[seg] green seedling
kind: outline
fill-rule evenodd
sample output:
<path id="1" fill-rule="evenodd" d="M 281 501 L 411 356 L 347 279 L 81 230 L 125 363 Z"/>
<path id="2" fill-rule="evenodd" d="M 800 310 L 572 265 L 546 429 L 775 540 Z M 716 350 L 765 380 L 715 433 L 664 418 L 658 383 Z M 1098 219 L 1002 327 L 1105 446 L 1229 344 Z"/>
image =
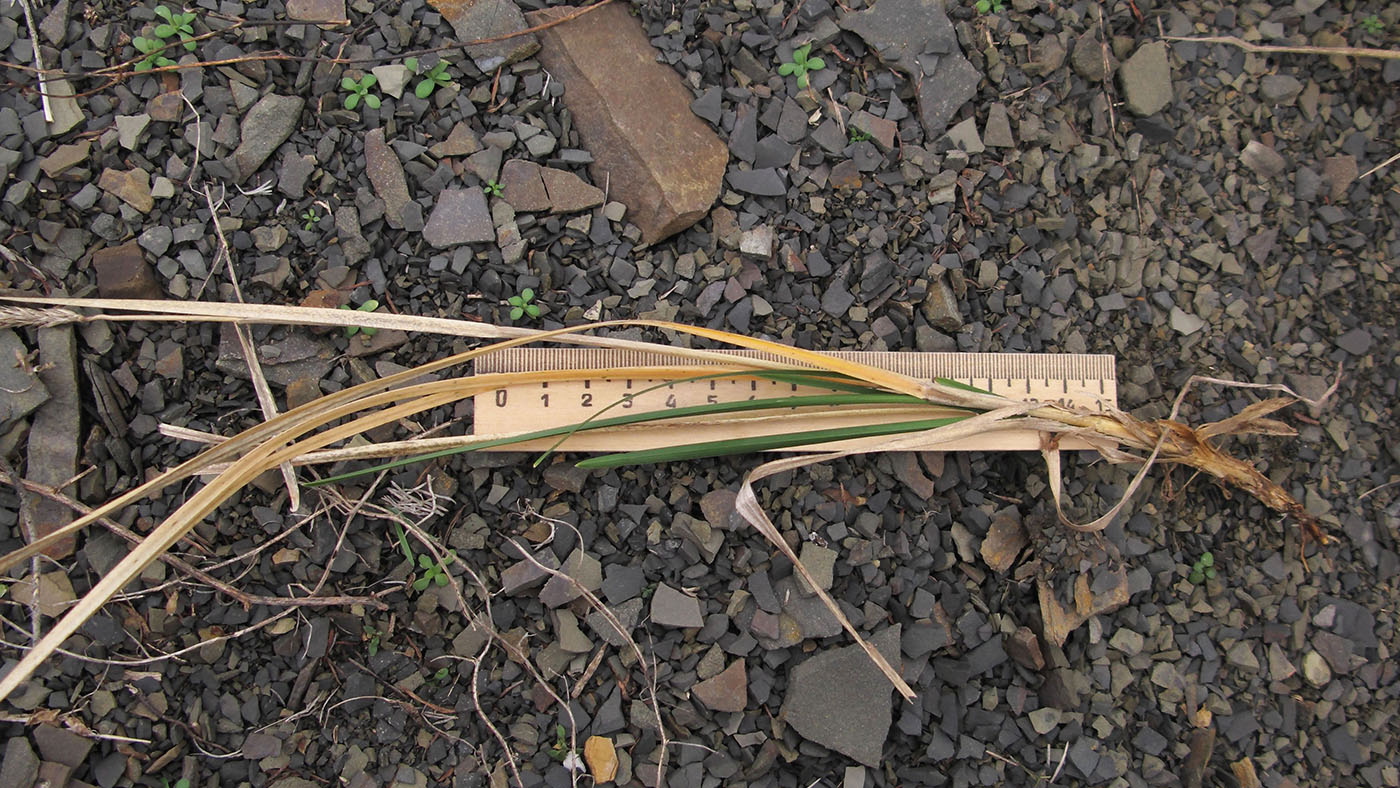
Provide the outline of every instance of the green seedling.
<path id="1" fill-rule="evenodd" d="M 1385 30 L 1385 22 L 1378 16 L 1373 14 L 1361 19 L 1359 24 L 1368 34 L 1377 35 L 1381 33 Z"/>
<path id="2" fill-rule="evenodd" d="M 566 729 L 562 724 L 558 724 L 555 731 L 556 735 L 555 741 L 552 747 L 547 750 L 548 755 L 554 760 L 562 762 L 571 751 L 567 742 L 567 733 Z"/>
<path id="3" fill-rule="evenodd" d="M 492 196 L 499 197 L 502 193 L 503 188 L 501 184 L 495 180 L 491 180 L 486 183 L 484 190 L 486 193 Z"/>
<path id="4" fill-rule="evenodd" d="M 378 79 L 374 74 L 366 74 L 357 81 L 348 76 L 343 78 L 341 84 L 342 89 L 348 92 L 343 103 L 346 110 L 356 110 L 362 100 L 369 109 L 378 109 L 381 105 L 380 97 L 368 92 L 377 85 Z"/>
<path id="5" fill-rule="evenodd" d="M 1005 8 L 1004 0 L 976 0 L 975 7 L 980 14 L 1001 13 Z"/>
<path id="6" fill-rule="evenodd" d="M 134 70 L 138 72 L 146 71 L 156 67 L 166 67 L 176 65 L 175 61 L 161 54 L 165 46 L 161 40 L 138 37 L 132 39 L 133 46 L 146 57 L 134 65 Z"/>
<path id="7" fill-rule="evenodd" d="M 432 682 L 440 684 L 446 682 L 450 675 L 450 671 L 448 667 L 443 667 L 434 673 L 431 679 Z"/>
<path id="8" fill-rule="evenodd" d="M 345 336 L 352 337 L 358 333 L 360 333 L 367 338 L 375 335 L 378 329 L 370 327 L 352 326 L 345 326 Z M 341 305 L 341 309 L 364 312 L 374 312 L 379 306 L 379 301 L 372 299 L 366 301 L 357 307 L 352 307 L 348 305 Z"/>
<path id="9" fill-rule="evenodd" d="M 445 559 L 442 563 L 434 562 L 430 555 L 424 554 L 418 555 L 418 566 L 424 570 L 424 574 L 412 583 L 413 590 L 421 592 L 433 584 L 442 587 L 448 585 L 448 576 L 446 564 L 455 561 L 456 555 L 455 550 L 448 550 Z"/>
<path id="10" fill-rule="evenodd" d="M 314 225 L 321 219 L 314 208 L 309 208 L 302 212 L 300 217 L 303 221 L 303 229 L 307 231 L 313 230 Z"/>
<path id="11" fill-rule="evenodd" d="M 1213 554 L 1207 550 L 1194 564 L 1188 578 L 1191 583 L 1199 585 L 1210 579 L 1214 579 L 1217 575 L 1217 571 L 1214 566 Z"/>
<path id="12" fill-rule="evenodd" d="M 862 130 L 854 128 L 851 128 L 849 134 L 849 139 L 852 144 L 870 140 L 872 135 Z"/>
<path id="13" fill-rule="evenodd" d="M 197 45 L 193 39 L 194 35 L 192 24 L 195 18 L 195 13 L 175 13 L 163 5 L 158 5 L 154 10 L 157 15 L 166 21 L 156 26 L 153 34 L 162 39 L 170 38 L 178 35 L 187 51 L 194 51 Z"/>
<path id="14" fill-rule="evenodd" d="M 383 633 L 374 627 L 368 624 L 363 627 L 363 634 L 365 638 L 368 655 L 372 657 L 378 654 L 380 646 L 381 638 Z"/>
<path id="15" fill-rule="evenodd" d="M 146 57 L 134 66 L 134 71 L 145 71 L 155 67 L 166 67 L 175 65 L 175 61 L 161 54 L 167 46 L 175 42 L 166 40 L 178 37 L 187 51 L 193 51 L 197 48 L 192 25 L 195 18 L 195 13 L 175 13 L 162 4 L 153 9 L 157 16 L 164 20 L 153 28 L 154 39 L 139 36 L 132 39 L 133 46 Z"/>
<path id="16" fill-rule="evenodd" d="M 799 87 L 806 88 L 810 83 L 808 72 L 824 69 L 826 64 L 821 57 L 810 57 L 811 45 L 810 43 L 797 48 L 793 52 L 793 59 L 789 62 L 784 62 L 779 66 L 778 73 L 783 76 L 796 75 Z"/>
<path id="17" fill-rule="evenodd" d="M 168 780 L 164 779 L 162 781 L 165 788 L 190 788 L 190 782 L 188 778 L 181 777 L 172 785 Z"/>
<path id="18" fill-rule="evenodd" d="M 522 317 L 527 315 L 531 318 L 539 318 L 542 312 L 539 305 L 533 302 L 535 294 L 532 288 L 526 288 L 519 295 L 508 297 L 507 302 L 511 308 L 509 314 L 511 321 L 518 320 Z"/>
<path id="19" fill-rule="evenodd" d="M 453 82 L 447 74 L 448 62 L 440 59 L 436 64 L 423 74 L 423 78 L 415 88 L 415 95 L 422 99 L 427 99 L 437 88 L 450 86 Z M 411 67 L 416 71 L 416 60 Z"/>

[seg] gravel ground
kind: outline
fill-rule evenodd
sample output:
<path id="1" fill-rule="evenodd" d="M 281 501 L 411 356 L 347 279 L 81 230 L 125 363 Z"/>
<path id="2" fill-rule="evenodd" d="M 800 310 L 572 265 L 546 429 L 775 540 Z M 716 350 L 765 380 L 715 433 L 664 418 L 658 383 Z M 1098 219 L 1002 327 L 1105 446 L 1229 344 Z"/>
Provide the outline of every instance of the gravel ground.
<path id="1" fill-rule="evenodd" d="M 0 49 L 12 87 L 0 93 L 0 285 L 36 292 L 213 300 L 236 296 L 218 259 L 211 203 L 249 302 L 360 306 L 372 299 L 391 312 L 510 322 L 508 298 L 533 289 L 545 328 L 603 318 L 656 317 L 734 330 L 819 349 L 1100 352 L 1118 357 L 1120 405 L 1139 417 L 1161 417 L 1191 374 L 1288 385 L 1312 397 L 1343 376 L 1328 406 L 1287 412 L 1299 436 L 1247 439 L 1236 446 L 1315 513 L 1336 541 L 1319 548 L 1255 503 L 1183 474 L 1154 473 L 1127 514 L 1097 536 L 1058 528 L 1041 465 L 1028 455 L 922 453 L 843 460 L 760 484 L 759 500 L 862 632 L 898 666 L 919 697 L 902 702 L 768 545 L 733 514 L 734 490 L 756 458 L 588 473 L 563 460 L 537 470 L 517 454 L 458 457 L 400 471 L 377 488 L 345 484 L 292 515 L 277 477 L 261 480 L 199 526 L 179 556 L 256 599 L 250 606 L 157 563 L 67 643 L 67 652 L 7 700 L 0 785 L 146 785 L 479 785 L 515 783 L 504 742 L 525 785 L 568 786 L 573 741 L 593 769 L 617 759 L 616 783 L 649 785 L 690 786 L 1101 785 L 1396 786 L 1397 693 L 1396 402 L 1400 168 L 1379 166 L 1394 154 L 1400 61 L 1257 53 L 1169 36 L 1234 35 L 1265 44 L 1396 47 L 1400 7 L 1376 2 L 1244 4 L 1012 0 L 989 11 L 928 0 L 613 4 L 668 72 L 607 138 L 590 131 L 583 80 L 562 78 L 560 30 L 447 52 L 443 83 L 421 98 L 405 54 L 540 22 L 538 2 L 507 3 L 200 2 L 189 25 L 194 34 L 257 22 L 169 51 L 173 59 L 234 63 L 109 80 L 77 76 L 139 55 L 131 42 L 170 22 L 148 5 L 63 1 L 33 10 L 43 62 L 66 70 L 47 123 L 31 74 L 35 46 L 19 3 L 0 7 Z M 162 423 L 231 435 L 261 418 L 234 335 L 213 325 L 140 323 L 0 331 L 0 452 L 16 473 L 95 505 L 198 450 L 158 433 Z M 252 332 L 279 404 L 293 404 L 442 355 L 459 345 L 385 330 L 370 336 L 276 328 Z M 5 660 L 126 553 L 106 528 L 80 536 L 67 554 L 15 571 L 3 597 Z M 391 483 L 424 506 L 422 527 L 459 556 L 448 585 L 426 584 L 384 517 Z M 724 178 L 713 206 L 670 236 L 685 201 L 623 205 L 638 166 L 660 179 Z M 1076 515 L 1103 511 L 1128 484 L 1125 470 L 1070 457 L 1067 488 Z M 0 494 L 5 550 L 65 511 L 9 485 Z M 1191 421 L 1222 419 L 1255 400 L 1249 391 L 1205 387 L 1186 401 Z M 144 533 L 183 500 L 185 488 L 123 511 L 119 524 Z M 805 87 L 778 69 L 804 43 L 825 63 Z M 592 87 L 624 94 L 656 75 L 639 68 Z M 312 591 L 358 601 L 291 608 L 275 600 Z M 630 631 L 643 659 L 606 624 L 582 586 Z M 372 73 L 378 81 L 351 110 L 342 83 Z M 504 636 L 496 642 L 463 615 L 462 597 Z M 680 134 L 696 135 L 681 160 L 655 153 Z M 421 417 L 461 432 L 464 408 Z M 690 105 L 666 115 L 671 88 Z M 238 60 L 277 49 L 287 60 Z"/>

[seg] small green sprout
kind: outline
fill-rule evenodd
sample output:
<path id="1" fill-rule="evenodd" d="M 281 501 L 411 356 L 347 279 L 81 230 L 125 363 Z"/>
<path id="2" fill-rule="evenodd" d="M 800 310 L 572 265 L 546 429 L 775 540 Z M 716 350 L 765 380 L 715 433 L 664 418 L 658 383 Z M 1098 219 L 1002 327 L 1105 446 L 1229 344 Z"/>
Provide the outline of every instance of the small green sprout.
<path id="1" fill-rule="evenodd" d="M 303 221 L 303 229 L 309 232 L 320 219 L 318 214 L 314 207 L 304 210 L 300 216 Z"/>
<path id="2" fill-rule="evenodd" d="M 190 788 L 190 782 L 188 778 L 182 778 L 179 779 L 172 785 L 168 780 L 164 779 L 162 781 L 165 788 Z"/>
<path id="3" fill-rule="evenodd" d="M 870 140 L 872 135 L 862 130 L 852 127 L 849 132 L 849 138 L 851 143 L 856 143 Z"/>
<path id="4" fill-rule="evenodd" d="M 507 302 L 511 308 L 509 314 L 512 321 L 518 320 L 526 315 L 532 318 L 539 318 L 542 311 L 539 305 L 533 302 L 535 294 L 532 288 L 526 288 L 519 295 L 508 297 Z"/>
<path id="5" fill-rule="evenodd" d="M 447 74 L 448 62 L 440 59 L 436 64 L 423 74 L 424 78 L 415 87 L 415 95 L 422 99 L 427 99 L 438 87 L 446 87 L 453 82 Z M 416 71 L 416 60 L 411 68 Z"/>
<path id="6" fill-rule="evenodd" d="M 376 335 L 378 329 L 370 327 L 352 326 L 346 326 L 344 330 L 347 337 L 352 337 L 359 332 L 366 338 Z M 353 308 L 348 305 L 341 305 L 341 309 L 364 312 L 374 312 L 379 306 L 379 301 L 372 299 L 366 301 L 359 306 Z"/>
<path id="7" fill-rule="evenodd" d="M 430 681 L 440 684 L 445 682 L 450 677 L 450 671 L 448 667 L 443 667 L 434 673 Z"/>
<path id="8" fill-rule="evenodd" d="M 155 26 L 152 32 L 156 38 L 134 37 L 131 44 L 145 57 L 134 66 L 134 70 L 138 72 L 150 70 L 155 67 L 165 67 L 177 65 L 172 59 L 162 54 L 165 48 L 172 43 L 165 40 L 178 36 L 187 52 L 197 49 L 192 24 L 195 18 L 195 13 L 175 13 L 162 4 L 154 9 L 156 15 L 165 21 Z"/>
<path id="9" fill-rule="evenodd" d="M 178 35 L 187 51 L 194 51 L 197 45 L 193 39 L 194 35 L 192 24 L 195 18 L 195 13 L 175 13 L 163 5 L 158 5 L 154 10 L 157 16 L 165 20 L 164 24 L 157 25 L 154 30 L 154 34 L 161 39 L 171 38 Z"/>
<path id="10" fill-rule="evenodd" d="M 792 62 L 784 62 L 779 66 L 778 73 L 783 76 L 796 75 L 799 87 L 806 88 L 810 83 L 808 72 L 824 69 L 826 64 L 821 57 L 809 57 L 812 45 L 809 43 L 797 48 L 793 51 Z"/>
<path id="11" fill-rule="evenodd" d="M 502 184 L 492 179 L 485 184 L 484 191 L 491 196 L 499 197 L 502 193 L 503 188 Z"/>
<path id="12" fill-rule="evenodd" d="M 161 54 L 165 46 L 161 40 L 138 37 L 132 38 L 132 44 L 140 52 L 146 56 L 133 67 L 135 71 L 140 72 L 147 71 L 155 67 L 167 67 L 176 65 L 175 61 Z"/>
<path id="13" fill-rule="evenodd" d="M 456 560 L 456 550 L 448 550 L 445 559 L 442 563 L 434 562 L 430 555 L 424 554 L 418 555 L 418 566 L 424 570 L 424 575 L 416 579 L 412 584 L 413 590 L 421 592 L 433 584 L 442 587 L 448 585 L 448 576 L 446 565 Z"/>
<path id="14" fill-rule="evenodd" d="M 378 80 L 374 74 L 366 74 L 357 81 L 347 76 L 342 79 L 341 87 L 348 92 L 343 101 L 345 109 L 350 110 L 356 109 L 362 100 L 369 109 L 377 109 L 382 105 L 379 97 L 369 92 L 377 84 Z"/>
<path id="15" fill-rule="evenodd" d="M 398 521 L 392 521 L 391 523 L 396 535 L 397 541 L 411 566 L 416 561 L 415 556 L 409 544 L 404 530 Z"/>
<path id="16" fill-rule="evenodd" d="M 1214 566 L 1214 561 L 1213 554 L 1207 550 L 1194 564 L 1188 578 L 1191 583 L 1199 585 L 1210 579 L 1214 579 L 1217 575 L 1217 571 Z"/>
<path id="17" fill-rule="evenodd" d="M 555 741 L 552 747 L 547 750 L 549 757 L 557 761 L 564 761 L 566 757 L 572 753 L 567 742 L 567 730 L 562 724 L 558 724 L 555 731 L 556 735 Z"/>
<path id="18" fill-rule="evenodd" d="M 1368 34 L 1377 35 L 1381 33 L 1385 30 L 1385 23 L 1379 16 L 1372 14 L 1360 20 L 1360 25 Z"/>
<path id="19" fill-rule="evenodd" d="M 1001 13 L 1005 8 L 1004 0 L 976 0 L 975 7 L 980 14 L 997 13 Z"/>
<path id="20" fill-rule="evenodd" d="M 379 651 L 381 638 L 383 633 L 371 625 L 366 624 L 363 628 L 363 632 L 366 641 L 368 654 L 372 657 L 376 655 Z"/>

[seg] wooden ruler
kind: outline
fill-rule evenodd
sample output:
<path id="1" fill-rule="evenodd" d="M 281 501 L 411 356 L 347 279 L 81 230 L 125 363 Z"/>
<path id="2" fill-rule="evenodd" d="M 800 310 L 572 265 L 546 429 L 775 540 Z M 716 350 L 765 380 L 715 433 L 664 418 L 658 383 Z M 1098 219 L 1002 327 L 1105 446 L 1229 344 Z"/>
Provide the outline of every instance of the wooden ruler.
<path id="1" fill-rule="evenodd" d="M 474 396 L 475 433 L 482 436 L 573 425 L 614 404 L 602 418 L 719 402 L 832 393 L 831 389 L 761 379 L 673 380 L 600 373 L 596 378 L 505 387 Z M 948 378 L 1012 398 L 1053 402 L 1096 410 L 1116 407 L 1116 364 L 1112 355 L 1071 354 L 844 352 L 825 353 L 925 380 Z M 586 432 L 571 436 L 560 450 L 589 452 L 633 450 L 741 437 L 887 422 L 891 415 L 835 414 L 826 409 L 812 409 L 800 423 L 775 424 L 762 419 L 716 424 L 730 414 L 677 423 L 655 422 L 608 433 Z M 646 352 L 597 348 L 511 348 L 476 360 L 474 374 L 563 370 L 612 370 L 653 367 L 694 367 L 694 375 L 703 375 L 707 362 Z M 1032 431 L 1004 431 L 992 435 L 954 441 L 936 448 L 945 451 L 977 450 L 1000 451 L 1039 450 L 1040 435 Z M 499 447 L 501 451 L 541 450 L 554 443 L 553 439 Z M 784 360 L 759 351 L 720 351 L 737 359 Z M 840 447 L 839 442 L 806 449 Z M 1064 448 L 1088 448 L 1066 442 Z"/>

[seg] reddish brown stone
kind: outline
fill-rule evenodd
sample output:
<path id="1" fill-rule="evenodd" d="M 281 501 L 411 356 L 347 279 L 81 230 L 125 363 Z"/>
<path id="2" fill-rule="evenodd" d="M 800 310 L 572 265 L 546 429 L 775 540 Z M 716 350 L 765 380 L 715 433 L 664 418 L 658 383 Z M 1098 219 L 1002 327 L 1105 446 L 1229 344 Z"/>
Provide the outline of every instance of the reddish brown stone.
<path id="1" fill-rule="evenodd" d="M 1017 556 L 1028 542 L 1018 514 L 1013 509 L 996 514 L 992 521 L 987 536 L 983 541 L 980 550 L 982 558 L 991 569 L 997 572 L 1005 572 L 1012 564 Z"/>
<path id="2" fill-rule="evenodd" d="M 126 171 L 108 168 L 100 175 L 98 186 L 122 200 L 142 213 L 148 213 L 154 208 L 154 201 L 150 187 L 150 176 L 146 171 L 136 168 Z"/>
<path id="3" fill-rule="evenodd" d="M 119 246 L 106 248 L 93 253 L 92 263 L 96 276 L 99 295 L 105 298 L 157 299 L 163 297 L 162 290 L 149 267 L 137 242 L 133 240 Z"/>
<path id="4" fill-rule="evenodd" d="M 643 243 L 648 246 L 692 225 L 706 214 L 720 192 L 729 151 L 707 124 L 690 112 L 691 95 L 673 69 L 659 63 L 639 21 L 630 15 L 626 4 L 609 4 L 540 33 L 542 48 L 537 59 L 566 87 L 564 101 L 594 162 L 590 168 L 594 183 L 608 185 L 609 198 L 625 204 L 629 220 L 641 229 Z M 575 7 L 554 7 L 529 14 L 531 25 L 546 23 L 577 11 Z"/>
<path id="5" fill-rule="evenodd" d="M 741 657 L 722 672 L 696 685 L 692 690 L 693 694 L 712 710 L 723 712 L 742 712 L 747 706 L 747 682 L 745 661 Z"/>
<path id="6" fill-rule="evenodd" d="M 385 218 L 390 227 L 401 230 L 403 211 L 411 200 L 402 164 L 397 154 L 386 142 L 384 129 L 376 128 L 366 133 L 364 140 L 364 151 L 367 173 L 375 192 L 385 202 Z"/>
<path id="7" fill-rule="evenodd" d="M 1004 649 L 1011 658 L 1022 666 L 1030 670 L 1039 671 L 1045 667 L 1045 660 L 1037 638 L 1033 631 L 1026 627 L 1020 627 L 1011 636 L 1007 637 L 1004 643 Z"/>
<path id="8" fill-rule="evenodd" d="M 549 198 L 542 179 L 540 165 L 524 159 L 512 159 L 505 162 L 501 169 L 500 180 L 502 198 L 518 212 L 545 212 L 549 206 Z"/>

